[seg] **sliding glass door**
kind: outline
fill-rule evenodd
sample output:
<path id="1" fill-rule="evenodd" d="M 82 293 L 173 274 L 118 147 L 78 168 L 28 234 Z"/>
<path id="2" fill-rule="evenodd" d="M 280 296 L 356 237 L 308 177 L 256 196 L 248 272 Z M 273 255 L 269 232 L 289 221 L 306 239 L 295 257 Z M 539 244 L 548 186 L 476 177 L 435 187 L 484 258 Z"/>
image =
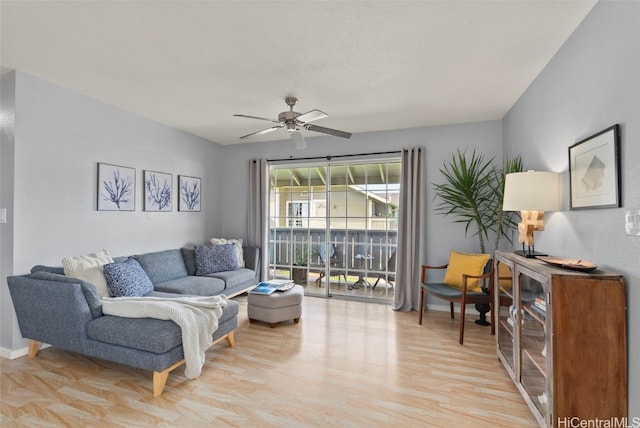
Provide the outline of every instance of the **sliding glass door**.
<path id="1" fill-rule="evenodd" d="M 397 230 L 400 166 L 400 159 L 377 160 L 369 162 L 328 162 L 300 165 L 270 165 L 270 219 L 269 271 L 272 278 L 289 278 L 306 287 L 306 294 L 387 301 L 392 299 L 395 280 L 395 251 L 397 243 Z"/>

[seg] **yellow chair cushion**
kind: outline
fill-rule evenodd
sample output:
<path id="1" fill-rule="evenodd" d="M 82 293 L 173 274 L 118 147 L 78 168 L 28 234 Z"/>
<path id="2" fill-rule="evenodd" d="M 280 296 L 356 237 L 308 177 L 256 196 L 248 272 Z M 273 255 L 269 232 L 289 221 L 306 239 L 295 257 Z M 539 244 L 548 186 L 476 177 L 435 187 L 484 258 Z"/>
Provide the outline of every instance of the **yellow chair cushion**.
<path id="1" fill-rule="evenodd" d="M 444 283 L 452 287 L 462 289 L 462 274 L 478 276 L 482 275 L 485 266 L 490 258 L 490 254 L 469 254 L 451 251 L 444 279 Z M 467 287 L 468 291 L 481 292 L 480 284 L 480 280 L 476 279 L 472 279 L 467 281 Z"/>

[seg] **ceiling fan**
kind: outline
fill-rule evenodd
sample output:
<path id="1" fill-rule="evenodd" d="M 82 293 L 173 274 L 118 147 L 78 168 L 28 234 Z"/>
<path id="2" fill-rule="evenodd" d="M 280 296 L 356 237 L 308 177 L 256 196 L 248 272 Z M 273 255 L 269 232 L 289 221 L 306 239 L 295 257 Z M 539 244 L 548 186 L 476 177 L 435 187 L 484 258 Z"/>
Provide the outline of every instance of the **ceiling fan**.
<path id="1" fill-rule="evenodd" d="M 301 127 L 307 130 L 326 134 L 348 139 L 353 134 L 342 131 L 310 124 L 310 122 L 324 118 L 329 116 L 320 110 L 315 109 L 302 114 L 292 110 L 297 102 L 295 97 L 288 97 L 284 100 L 291 110 L 282 112 L 278 116 L 278 120 L 254 116 L 238 114 L 234 114 L 235 117 L 241 117 L 268 121 L 279 124 L 274 126 L 239 137 L 241 139 L 245 139 L 257 135 L 261 135 L 283 128 L 287 129 L 297 149 L 304 149 L 306 144 L 300 131 Z"/>

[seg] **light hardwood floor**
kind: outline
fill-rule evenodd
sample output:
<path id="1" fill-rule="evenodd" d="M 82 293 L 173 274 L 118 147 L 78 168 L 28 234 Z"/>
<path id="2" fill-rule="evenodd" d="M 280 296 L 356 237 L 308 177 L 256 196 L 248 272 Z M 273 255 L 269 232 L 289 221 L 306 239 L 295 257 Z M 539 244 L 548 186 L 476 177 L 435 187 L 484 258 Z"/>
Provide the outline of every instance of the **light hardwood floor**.
<path id="1" fill-rule="evenodd" d="M 536 422 L 496 356 L 494 338 L 488 328 L 474 325 L 471 315 L 465 329 L 465 345 L 458 345 L 458 322 L 449 320 L 448 312 L 428 312 L 421 327 L 417 324 L 418 314 L 394 312 L 386 305 L 305 297 L 301 323 L 283 323 L 274 329 L 263 323 L 249 323 L 246 314 L 246 296 L 240 296 L 240 321 L 235 347 L 230 348 L 223 342 L 210 348 L 201 377 L 190 381 L 184 377 L 184 368 L 177 369 L 170 375 L 163 396 L 153 398 L 150 372 L 81 356 L 52 347 L 40 351 L 36 358 L 1 359 L 1 390 L 0 427 L 72 426 L 146 427 L 151 426 L 184 427 L 226 426 L 253 427 L 536 427 Z"/>

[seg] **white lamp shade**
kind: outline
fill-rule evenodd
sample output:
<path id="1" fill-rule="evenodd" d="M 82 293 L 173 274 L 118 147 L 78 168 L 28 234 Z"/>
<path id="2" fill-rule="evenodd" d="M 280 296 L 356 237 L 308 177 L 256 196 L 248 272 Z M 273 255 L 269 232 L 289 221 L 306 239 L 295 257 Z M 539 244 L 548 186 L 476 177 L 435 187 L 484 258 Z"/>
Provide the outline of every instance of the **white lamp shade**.
<path id="1" fill-rule="evenodd" d="M 555 211 L 561 209 L 560 192 L 560 185 L 559 174 L 553 172 L 533 171 L 506 174 L 505 183 L 503 206 L 503 211 L 523 211 L 527 210 L 546 211 Z"/>

